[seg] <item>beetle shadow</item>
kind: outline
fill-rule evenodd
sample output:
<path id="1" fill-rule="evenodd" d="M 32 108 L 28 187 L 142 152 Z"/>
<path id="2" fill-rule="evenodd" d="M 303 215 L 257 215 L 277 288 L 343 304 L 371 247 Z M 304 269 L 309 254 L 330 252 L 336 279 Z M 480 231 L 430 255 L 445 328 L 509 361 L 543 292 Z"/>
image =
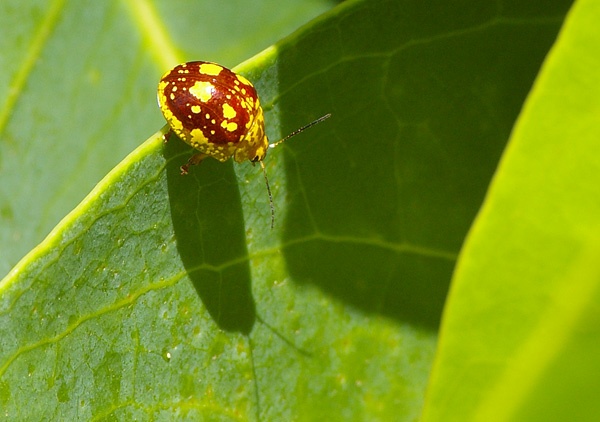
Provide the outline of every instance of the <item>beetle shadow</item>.
<path id="1" fill-rule="evenodd" d="M 178 251 L 185 269 L 195 289 L 212 318 L 221 329 L 232 332 L 240 332 L 246 335 L 251 331 L 256 319 L 256 310 L 251 291 L 249 266 L 240 196 L 232 162 L 221 163 L 213 159 L 207 159 L 200 165 L 192 166 L 187 176 L 180 175 L 180 167 L 193 154 L 188 146 L 173 135 L 165 145 L 163 153 L 168 163 L 166 167 L 171 216 Z"/>
<path id="2" fill-rule="evenodd" d="M 319 51 L 323 34 L 319 31 L 308 34 L 302 43 L 312 46 L 313 61 L 307 61 L 294 49 L 281 51 L 277 61 L 279 83 L 286 95 L 279 98 L 281 110 L 297 110 L 298 103 L 315 117 L 329 111 L 333 117 L 300 139 L 285 144 L 287 203 L 283 240 L 287 268 L 295 282 L 314 285 L 333 297 L 364 311 L 433 330 L 438 330 L 458 253 L 484 199 L 513 127 L 543 60 L 556 37 L 556 27 L 548 26 L 543 29 L 512 31 L 499 38 L 494 30 L 472 37 L 430 43 L 385 57 L 363 57 L 359 60 L 341 60 L 331 67 L 324 61 L 320 72 L 315 62 L 324 56 L 331 63 L 331 50 Z M 514 61 L 497 61 L 503 51 L 510 45 L 525 46 L 514 51 Z M 299 83 L 298 76 L 303 68 L 308 76 Z M 282 127 L 297 127 L 297 123 L 284 121 Z"/>

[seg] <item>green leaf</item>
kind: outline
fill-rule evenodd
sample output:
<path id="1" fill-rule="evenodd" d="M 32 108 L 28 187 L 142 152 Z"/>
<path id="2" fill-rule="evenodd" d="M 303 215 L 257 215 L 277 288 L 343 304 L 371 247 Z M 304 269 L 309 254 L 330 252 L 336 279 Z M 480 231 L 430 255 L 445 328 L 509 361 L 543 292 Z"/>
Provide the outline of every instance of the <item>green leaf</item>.
<path id="1" fill-rule="evenodd" d="M 0 186 L 0 276 L 4 275 L 32 248 L 37 245 L 64 216 L 77 205 L 103 176 L 146 138 L 165 122 L 156 105 L 156 88 L 160 75 L 179 62 L 193 59 L 212 60 L 230 67 L 265 48 L 292 30 L 331 7 L 328 0 L 254 0 L 250 8 L 246 0 L 230 0 L 223 2 L 188 0 L 159 0 L 151 3 L 145 0 L 74 2 L 62 0 L 1 0 L 0 5 L 0 68 Z"/>
<path id="2" fill-rule="evenodd" d="M 424 421 L 507 420 L 542 421 L 599 420 L 600 408 L 598 402 L 600 357 L 600 266 L 597 259 L 600 254 L 600 157 L 597 153 L 600 136 L 600 85 L 598 81 L 600 34 L 597 23 L 600 18 L 600 4 L 592 0 L 580 0 L 574 7 L 552 51 L 520 116 L 509 145 L 481 212 L 461 254 L 445 314 L 438 354 L 431 380 Z"/>
<path id="3" fill-rule="evenodd" d="M 268 134 L 273 140 L 330 111 L 333 117 L 273 150 L 265 159 L 277 210 L 275 230 L 269 230 L 270 214 L 265 187 L 258 167 L 206 160 L 182 178 L 178 169 L 192 152 L 176 138 L 163 145 L 164 127 L 115 167 L 39 246 L 23 259 L 0 284 L 0 408 L 12 419 L 84 419 L 353 420 L 413 420 L 418 417 L 433 356 L 439 322 L 456 256 L 484 195 L 516 116 L 568 7 L 568 1 L 553 7 L 512 5 L 501 8 L 475 1 L 454 5 L 379 0 L 346 2 L 237 69 L 255 83 L 266 112 Z M 110 3 L 99 21 L 88 8 L 75 15 L 61 15 L 67 3 L 55 2 L 48 5 L 57 9 L 53 31 L 72 35 L 70 45 L 40 50 L 57 62 L 54 79 L 39 77 L 38 88 L 47 99 L 33 101 L 35 114 L 10 110 L 11 120 L 1 133 L 9 146 L 35 138 L 22 159 L 49 158 L 60 178 L 24 173 L 38 182 L 54 181 L 60 190 L 41 184 L 28 194 L 30 218 L 4 209 L 2 215 L 32 221 L 38 216 L 30 198 L 63 203 L 62 194 L 106 159 L 88 145 L 125 145 L 160 120 L 155 104 L 156 62 L 178 57 L 195 26 L 193 9 L 167 9 L 148 15 L 147 2 Z M 26 124 L 36 115 L 65 124 L 58 139 L 74 139 L 73 143 L 33 155 L 51 129 Z M 69 100 L 64 109 L 49 106 L 63 91 Z M 97 29 L 95 36 L 81 37 L 77 24 Z M 91 46 L 95 48 L 83 61 L 71 53 Z M 84 159 L 61 161 L 79 148 Z M 168 43 L 166 34 L 179 30 L 184 34 Z M 56 91 L 42 90 L 50 79 Z M 141 29 L 131 34 L 131 21 Z M 96 62 L 112 69 L 99 71 Z"/>

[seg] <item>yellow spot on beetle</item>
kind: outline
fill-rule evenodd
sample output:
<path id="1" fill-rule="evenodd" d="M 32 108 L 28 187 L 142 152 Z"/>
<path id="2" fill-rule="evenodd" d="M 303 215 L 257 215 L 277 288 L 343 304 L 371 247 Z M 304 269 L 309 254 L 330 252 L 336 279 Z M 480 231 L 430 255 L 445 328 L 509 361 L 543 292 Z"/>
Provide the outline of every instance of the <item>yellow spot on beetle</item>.
<path id="1" fill-rule="evenodd" d="M 191 88 L 190 86 L 189 92 L 199 100 L 204 103 L 208 102 L 212 97 L 215 88 L 210 82 L 202 81 L 197 81 Z"/>
<path id="2" fill-rule="evenodd" d="M 208 143 L 208 139 L 204 134 L 201 129 L 195 129 L 190 132 L 191 137 L 194 139 L 194 144 L 197 144 L 192 146 L 196 147 L 196 145 L 200 145 L 204 143 Z"/>
<path id="3" fill-rule="evenodd" d="M 236 75 L 239 81 L 246 85 L 252 86 L 252 85 L 249 80 L 244 77 L 240 75 Z"/>
<path id="4" fill-rule="evenodd" d="M 197 114 L 198 114 L 202 111 L 201 110 L 200 106 L 196 105 L 193 105 L 191 108 L 192 113 Z"/>
<path id="5" fill-rule="evenodd" d="M 214 76 L 216 76 L 220 74 L 220 73 L 223 69 L 223 67 L 213 63 L 204 63 L 199 66 L 199 72 L 203 74 Z"/>
<path id="6" fill-rule="evenodd" d="M 227 119 L 231 119 L 235 118 L 237 114 L 234 108 L 230 105 L 226 103 L 224 103 L 222 107 L 223 109 L 223 116 Z"/>
<path id="7" fill-rule="evenodd" d="M 227 120 L 223 120 L 221 124 L 222 127 L 227 130 L 231 132 L 237 130 L 238 124 L 234 122 L 228 122 Z"/>

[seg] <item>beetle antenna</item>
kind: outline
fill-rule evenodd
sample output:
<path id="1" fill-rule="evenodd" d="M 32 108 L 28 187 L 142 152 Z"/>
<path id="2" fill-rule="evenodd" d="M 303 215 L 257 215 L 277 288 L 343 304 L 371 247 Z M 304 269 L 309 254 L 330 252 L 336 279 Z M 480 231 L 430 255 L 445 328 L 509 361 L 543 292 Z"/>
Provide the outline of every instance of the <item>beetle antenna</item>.
<path id="1" fill-rule="evenodd" d="M 331 113 L 328 113 L 294 131 L 289 134 L 275 143 L 269 144 L 269 148 L 273 148 L 290 138 L 319 123 L 331 117 Z M 263 160 L 259 161 L 263 174 L 266 184 L 268 194 L 270 210 L 271 210 L 271 229 L 275 228 L 274 227 L 275 217 L 275 208 L 272 194 L 264 162 L 262 161 Z"/>
<path id="2" fill-rule="evenodd" d="M 269 144 L 269 148 L 273 148 L 282 143 L 288 139 L 294 136 L 315 125 L 331 117 L 331 113 L 329 113 L 319 118 L 292 132 L 283 138 L 276 142 L 271 144 Z"/>
<path id="3" fill-rule="evenodd" d="M 271 229 L 275 228 L 274 227 L 275 213 L 275 209 L 271 190 L 266 171 L 265 165 L 263 161 L 259 161 L 266 184 L 268 194 L 270 210 L 271 210 Z"/>

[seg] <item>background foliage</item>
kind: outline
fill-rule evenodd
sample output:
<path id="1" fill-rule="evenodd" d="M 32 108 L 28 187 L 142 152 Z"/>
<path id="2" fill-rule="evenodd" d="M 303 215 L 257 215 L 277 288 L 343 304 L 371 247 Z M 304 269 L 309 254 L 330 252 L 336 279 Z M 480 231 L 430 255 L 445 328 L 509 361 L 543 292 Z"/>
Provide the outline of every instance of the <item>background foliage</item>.
<path id="1" fill-rule="evenodd" d="M 208 160 L 184 178 L 177 171 L 191 152 L 182 142 L 162 143 L 163 128 L 130 154 L 0 283 L 0 408 L 11 418 L 150 419 L 297 420 L 415 420 L 421 413 L 440 322 L 452 273 L 466 234 L 482 202 L 521 107 L 571 3 L 565 1 L 540 4 L 466 2 L 449 5 L 430 2 L 367 0 L 345 2 L 237 69 L 254 81 L 263 101 L 271 140 L 329 111 L 334 117 L 271 152 L 266 161 L 276 201 L 277 228 L 269 231 L 269 211 L 262 177 L 256 167 Z M 21 15 L 23 24 L 2 38 L 0 131 L 2 263 L 8 269 L 51 228 L 118 160 L 164 123 L 155 104 L 155 85 L 161 73 L 179 60 L 205 59 L 232 65 L 329 6 L 313 2 L 259 3 L 252 8 L 232 2 L 228 15 L 202 2 L 152 3 L 134 0 L 86 5 L 56 0 L 22 8 L 5 1 L 0 19 Z M 537 322 L 547 314 L 544 297 L 565 297 L 560 282 L 553 291 L 537 290 L 549 272 L 523 271 L 549 261 L 580 263 L 561 272 L 583 280 L 596 280 L 594 273 L 581 273 L 597 250 L 591 234 L 581 248 L 554 247 L 555 231 L 535 243 L 517 222 L 537 221 L 543 214 L 526 214 L 523 210 L 554 210 L 564 202 L 585 210 L 594 187 L 561 201 L 577 182 L 572 164 L 585 162 L 593 142 L 593 111 L 585 128 L 590 133 L 556 174 L 564 188 L 545 192 L 543 179 L 574 139 L 569 131 L 594 102 L 585 47 L 599 44 L 588 32 L 598 11 L 584 0 L 573 20 L 585 15 L 579 39 L 566 30 L 548 71 L 570 76 L 540 81 L 521 119 L 511 147 L 457 269 L 423 417 L 432 421 L 492 413 L 498 404 L 483 393 L 511 391 L 511 367 L 504 366 L 518 342 L 538 338 L 536 329 L 505 337 L 528 315 Z M 513 408 L 536 416 L 535 394 L 542 398 L 558 376 L 512 399 Z M 562 113 L 567 92 L 588 93 L 575 106 L 570 122 Z M 570 314 L 557 313 L 553 321 L 594 311 L 581 300 Z M 566 130 L 554 132 L 540 123 L 564 121 Z M 550 214 L 547 227 L 564 227 L 563 221 Z M 576 232 L 585 234 L 592 218 L 584 218 Z M 520 206 L 524 198 L 556 198 Z M 472 362 L 494 362 L 488 373 Z M 583 45 L 579 55 L 568 55 L 573 45 Z M 503 253 L 497 253 L 498 237 L 505 239 Z M 535 358 L 527 354 L 519 361 L 526 366 Z M 505 286 L 512 296 L 498 294 L 498 286 Z M 534 260 L 524 250 L 546 254 Z M 598 174 L 591 163 L 584 174 Z M 577 325 L 562 324 L 564 334 Z"/>

